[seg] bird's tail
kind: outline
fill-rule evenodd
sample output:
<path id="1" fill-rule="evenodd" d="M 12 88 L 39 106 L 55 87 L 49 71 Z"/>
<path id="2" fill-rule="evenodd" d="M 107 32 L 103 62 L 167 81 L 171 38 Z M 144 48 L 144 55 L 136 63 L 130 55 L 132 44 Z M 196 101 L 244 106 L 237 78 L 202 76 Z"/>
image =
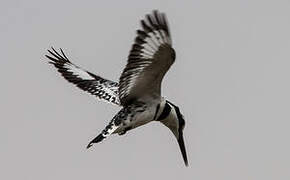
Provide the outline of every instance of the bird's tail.
<path id="1" fill-rule="evenodd" d="M 103 136 L 102 132 L 101 134 L 100 134 L 95 138 L 87 145 L 87 150 L 89 148 L 95 143 L 101 142 L 101 141 L 107 137 Z"/>
<path id="2" fill-rule="evenodd" d="M 103 130 L 101 134 L 100 134 L 96 137 L 87 145 L 87 149 L 91 147 L 94 143 L 98 143 L 105 139 L 107 137 L 111 135 L 119 126 L 115 125 L 114 121 L 111 121 L 109 125 L 108 124 L 104 130 Z"/>

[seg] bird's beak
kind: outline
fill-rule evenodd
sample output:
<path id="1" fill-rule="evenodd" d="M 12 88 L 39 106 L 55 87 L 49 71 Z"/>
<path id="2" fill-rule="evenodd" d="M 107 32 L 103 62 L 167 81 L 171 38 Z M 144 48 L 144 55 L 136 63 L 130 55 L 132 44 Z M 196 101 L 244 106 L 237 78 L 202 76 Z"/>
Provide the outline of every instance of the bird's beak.
<path id="1" fill-rule="evenodd" d="M 179 133 L 178 143 L 182 154 L 185 165 L 188 166 L 188 163 L 186 151 L 184 142 L 183 133 L 181 130 Z"/>

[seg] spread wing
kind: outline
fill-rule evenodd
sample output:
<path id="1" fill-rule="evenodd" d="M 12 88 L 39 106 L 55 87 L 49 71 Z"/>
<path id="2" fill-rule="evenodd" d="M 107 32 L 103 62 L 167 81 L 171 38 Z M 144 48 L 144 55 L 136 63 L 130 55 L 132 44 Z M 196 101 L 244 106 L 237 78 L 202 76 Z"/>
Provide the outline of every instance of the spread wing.
<path id="1" fill-rule="evenodd" d="M 118 83 L 108 80 L 87 71 L 71 63 L 62 50 L 61 48 L 60 50 L 61 54 L 58 52 L 53 48 L 52 49 L 47 51 L 51 54 L 45 56 L 52 61 L 48 62 L 52 64 L 53 64 L 65 79 L 71 83 L 75 84 L 76 86 L 85 91 L 90 93 L 90 94 L 94 95 L 101 100 L 108 102 L 113 104 L 120 105 L 120 103 L 118 95 Z"/>
<path id="2" fill-rule="evenodd" d="M 137 30 L 137 36 L 129 54 L 127 64 L 121 75 L 119 82 L 119 97 L 122 105 L 126 105 L 139 98 L 151 96 L 160 96 L 161 87 L 161 83 L 163 78 L 165 74 L 173 63 L 175 59 L 175 50 L 171 47 L 172 43 L 171 39 L 168 25 L 165 14 L 157 11 L 153 11 L 153 13 L 146 16 L 145 20 L 141 20 L 142 30 Z"/>

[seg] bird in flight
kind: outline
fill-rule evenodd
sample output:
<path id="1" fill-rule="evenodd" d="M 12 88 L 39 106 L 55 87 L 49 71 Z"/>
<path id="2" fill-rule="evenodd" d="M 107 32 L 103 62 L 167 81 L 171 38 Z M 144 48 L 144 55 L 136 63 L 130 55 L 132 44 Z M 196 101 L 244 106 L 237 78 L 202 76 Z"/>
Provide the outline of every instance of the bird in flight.
<path id="1" fill-rule="evenodd" d="M 112 134 L 124 135 L 127 131 L 143 125 L 152 121 L 159 121 L 171 130 L 178 142 L 183 158 L 185 165 L 188 166 L 188 162 L 183 135 L 183 131 L 185 124 L 185 120 L 178 107 L 168 100 L 161 96 L 161 84 L 164 76 L 175 60 L 175 52 L 172 46 L 172 42 L 168 24 L 165 14 L 155 10 L 141 21 L 141 29 L 137 30 L 137 35 L 131 49 L 128 57 L 127 64 L 119 78 L 119 82 L 115 82 L 96 75 L 72 63 L 61 49 L 57 52 L 53 47 L 46 56 L 50 61 L 48 62 L 55 66 L 60 74 L 69 82 L 74 84 L 81 89 L 95 96 L 99 99 L 123 107 L 113 118 L 97 137 L 96 137 L 88 144 L 87 148 L 90 148 L 94 143 L 98 143 Z"/>

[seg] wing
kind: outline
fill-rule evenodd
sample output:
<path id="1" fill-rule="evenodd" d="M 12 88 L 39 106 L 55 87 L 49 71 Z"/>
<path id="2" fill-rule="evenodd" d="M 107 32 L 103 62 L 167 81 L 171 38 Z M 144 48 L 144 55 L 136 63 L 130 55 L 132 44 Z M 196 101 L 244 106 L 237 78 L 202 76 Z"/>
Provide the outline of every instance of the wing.
<path id="1" fill-rule="evenodd" d="M 142 30 L 137 30 L 137 36 L 128 57 L 128 61 L 126 66 L 121 75 L 119 82 L 119 97 L 122 105 L 127 105 L 136 99 L 144 97 L 153 96 L 160 96 L 161 87 L 161 83 L 163 78 L 165 74 L 173 63 L 175 59 L 175 52 L 171 45 L 171 39 L 168 25 L 165 14 L 161 13 L 157 11 L 153 11 L 153 13 L 146 16 L 145 20 L 141 20 Z"/>
<path id="2" fill-rule="evenodd" d="M 87 71 L 71 63 L 62 50 L 60 48 L 61 54 L 57 52 L 53 47 L 52 50 L 53 51 L 49 50 L 47 51 L 51 54 L 45 56 L 52 61 L 48 62 L 52 64 L 58 69 L 58 70 L 65 79 L 70 82 L 74 84 L 81 89 L 95 96 L 100 99 L 113 104 L 120 105 L 120 103 L 118 95 L 118 83 L 108 80 Z"/>

